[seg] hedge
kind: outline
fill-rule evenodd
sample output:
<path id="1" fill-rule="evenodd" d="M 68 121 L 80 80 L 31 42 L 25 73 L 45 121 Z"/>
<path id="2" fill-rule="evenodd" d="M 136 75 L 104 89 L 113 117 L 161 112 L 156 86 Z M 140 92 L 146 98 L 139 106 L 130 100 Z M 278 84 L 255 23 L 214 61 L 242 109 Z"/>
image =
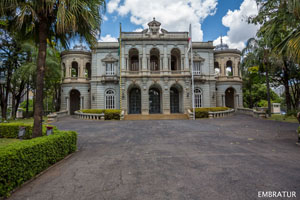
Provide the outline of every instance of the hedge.
<path id="1" fill-rule="evenodd" d="M 33 126 L 32 124 L 16 123 L 1 123 L 0 126 L 0 139 L 1 137 L 8 138 L 18 138 L 19 127 L 23 126 L 24 128 L 25 126 L 25 137 L 24 135 L 23 139 L 31 139 L 32 137 L 32 132 Z M 45 125 L 43 125 L 43 135 L 46 135 L 46 130 L 47 130 Z M 51 128 L 52 126 L 54 130 L 58 130 L 57 129 L 56 127 L 51 125 Z"/>
<path id="2" fill-rule="evenodd" d="M 115 109 L 82 109 L 84 110 L 79 110 L 83 113 L 95 114 L 99 114 L 104 113 L 105 120 L 120 120 L 121 110 Z"/>
<path id="3" fill-rule="evenodd" d="M 207 107 L 205 108 L 195 108 L 195 118 L 208 118 L 209 113 L 207 112 L 214 112 L 225 111 L 229 109 L 230 108 L 224 107 Z"/>
<path id="4" fill-rule="evenodd" d="M 50 166 L 62 159 L 69 154 L 75 151 L 77 147 L 77 133 L 73 131 L 54 131 L 56 132 L 52 135 L 40 137 L 29 140 L 24 140 L 17 142 L 12 143 L 2 147 L 0 147 L 0 197 L 7 197 L 13 189 L 21 185 L 25 182 L 49 167 Z"/>

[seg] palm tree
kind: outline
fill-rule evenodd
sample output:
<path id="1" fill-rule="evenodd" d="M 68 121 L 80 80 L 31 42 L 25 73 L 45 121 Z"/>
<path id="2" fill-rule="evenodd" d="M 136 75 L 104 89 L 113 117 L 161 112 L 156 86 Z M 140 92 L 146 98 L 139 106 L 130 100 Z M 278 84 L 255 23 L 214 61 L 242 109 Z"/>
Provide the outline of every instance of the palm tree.
<path id="1" fill-rule="evenodd" d="M 290 31 L 291 29 L 290 34 L 276 47 L 281 51 L 285 51 L 283 50 L 287 49 L 289 53 L 295 57 L 299 62 L 300 58 L 300 4 L 299 0 L 286 0 L 288 1 L 287 5 L 288 9 L 287 15 L 289 15 L 290 19 L 288 24 Z"/>
<path id="2" fill-rule="evenodd" d="M 267 91 L 268 111 L 268 116 L 271 117 L 271 105 L 270 92 L 269 73 L 269 67 L 270 63 L 269 61 L 270 51 L 266 44 L 266 43 L 263 38 L 259 39 L 253 38 L 251 38 L 247 41 L 245 49 L 244 48 L 242 52 L 243 56 L 248 55 L 249 55 L 251 60 L 244 60 L 244 65 L 248 65 L 253 66 L 258 65 L 262 65 L 266 73 L 266 81 Z M 255 59 L 253 62 L 253 58 Z"/>
<path id="3" fill-rule="evenodd" d="M 47 42 L 54 38 L 64 46 L 67 46 L 67 42 L 71 37 L 78 36 L 85 38 L 87 42 L 91 45 L 95 43 L 97 35 L 100 33 L 100 26 L 102 21 L 101 12 L 104 11 L 105 0 L 34 0 L 0 0 L 0 17 L 8 19 L 11 26 L 15 28 L 25 39 L 33 38 L 38 46 L 37 70 L 36 85 L 36 99 L 34 115 L 33 137 L 41 136 L 42 134 L 43 97 L 44 79 L 47 47 Z"/>

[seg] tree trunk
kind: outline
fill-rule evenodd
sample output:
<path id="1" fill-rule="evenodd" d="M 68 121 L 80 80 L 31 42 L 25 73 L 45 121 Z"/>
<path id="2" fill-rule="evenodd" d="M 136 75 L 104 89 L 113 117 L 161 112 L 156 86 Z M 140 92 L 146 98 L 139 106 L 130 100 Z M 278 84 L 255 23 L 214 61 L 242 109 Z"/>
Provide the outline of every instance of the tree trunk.
<path id="1" fill-rule="evenodd" d="M 16 118 L 15 105 L 16 97 L 15 92 L 12 92 L 12 107 L 11 111 L 12 115 L 11 114 L 13 120 L 14 119 Z"/>
<path id="2" fill-rule="evenodd" d="M 29 83 L 27 83 L 27 89 L 26 94 L 27 92 L 26 96 L 27 94 L 26 99 L 26 117 L 28 117 L 29 105 Z"/>
<path id="3" fill-rule="evenodd" d="M 266 68 L 266 77 L 267 93 L 268 109 L 268 116 L 271 117 L 271 104 L 270 95 L 270 91 L 269 76 L 269 68 L 267 63 Z"/>
<path id="4" fill-rule="evenodd" d="M 46 59 L 47 41 L 46 43 L 47 35 L 47 19 L 45 18 L 41 18 L 40 20 L 39 33 L 39 46 L 37 62 L 37 69 L 36 90 L 36 96 L 34 108 L 34 122 L 33 133 L 33 137 L 37 137 L 42 136 L 42 128 L 43 108 L 43 95 L 44 83 L 45 67 Z"/>
<path id="5" fill-rule="evenodd" d="M 283 79 L 285 90 L 285 96 L 287 108 L 287 113 L 291 111 L 291 97 L 289 89 L 290 89 L 289 86 L 289 77 L 288 68 L 287 64 L 288 65 L 286 60 L 284 60 L 283 75 Z"/>

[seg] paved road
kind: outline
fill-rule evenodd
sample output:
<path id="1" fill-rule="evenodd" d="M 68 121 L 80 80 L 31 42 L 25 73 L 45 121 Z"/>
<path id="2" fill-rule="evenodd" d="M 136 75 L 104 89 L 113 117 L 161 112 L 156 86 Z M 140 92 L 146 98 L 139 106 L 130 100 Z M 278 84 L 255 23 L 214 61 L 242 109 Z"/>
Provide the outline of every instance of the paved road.
<path id="1" fill-rule="evenodd" d="M 184 120 L 138 121 L 87 121 L 68 118 L 55 124 L 61 129 L 69 129 L 79 131 L 79 151 L 70 158 L 50 170 L 12 195 L 11 199 L 45 200 L 50 199 L 58 200 L 62 199 L 73 200 L 82 199 L 119 200 L 124 199 L 133 200 L 137 199 L 144 200 L 162 199 L 179 200 L 191 199 L 196 200 L 202 199 L 219 200 L 250 200 L 257 199 L 258 191 L 297 191 L 297 199 L 300 199 L 300 147 L 295 145 L 297 124 L 255 119 L 249 116 L 240 115 L 219 119 L 208 119 L 192 121 Z"/>

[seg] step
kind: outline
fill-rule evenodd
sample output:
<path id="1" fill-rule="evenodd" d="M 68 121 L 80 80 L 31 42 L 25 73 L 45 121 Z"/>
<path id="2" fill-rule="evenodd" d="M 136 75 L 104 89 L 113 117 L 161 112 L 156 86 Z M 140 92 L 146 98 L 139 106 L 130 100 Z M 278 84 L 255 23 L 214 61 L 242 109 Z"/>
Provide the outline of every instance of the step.
<path id="1" fill-rule="evenodd" d="M 184 120 L 188 119 L 188 115 L 184 114 L 151 114 L 147 115 L 135 114 L 124 115 L 124 120 L 171 120 L 180 119 Z"/>

